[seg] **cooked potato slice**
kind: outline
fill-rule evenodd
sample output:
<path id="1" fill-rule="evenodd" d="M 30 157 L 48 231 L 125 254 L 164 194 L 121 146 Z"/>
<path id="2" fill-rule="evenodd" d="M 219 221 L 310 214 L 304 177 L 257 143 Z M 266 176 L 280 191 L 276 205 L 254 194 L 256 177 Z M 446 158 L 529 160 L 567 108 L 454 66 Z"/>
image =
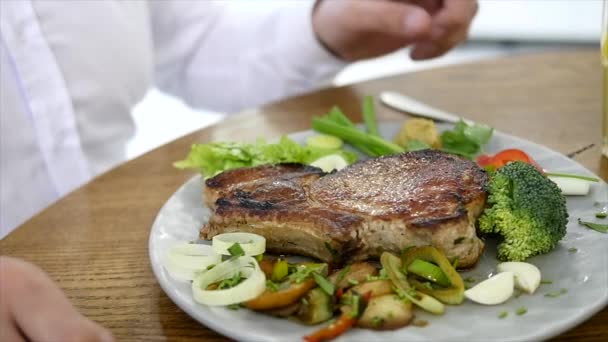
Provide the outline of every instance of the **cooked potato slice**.
<path id="1" fill-rule="evenodd" d="M 359 319 L 357 325 L 360 327 L 378 330 L 390 330 L 399 328 L 407 325 L 413 317 L 413 310 L 412 303 L 401 300 L 395 294 L 387 294 L 382 296 L 372 297 L 369 302 L 368 305 L 363 314 Z"/>
<path id="2" fill-rule="evenodd" d="M 377 274 L 378 270 L 372 264 L 365 262 L 359 262 L 348 265 L 344 268 L 333 273 L 328 279 L 339 288 L 347 288 L 358 284 L 366 280 L 368 276 L 373 276 Z M 336 282 L 340 279 L 339 283 Z"/>
<path id="3" fill-rule="evenodd" d="M 371 291 L 371 297 L 381 296 L 392 293 L 392 288 L 393 286 L 391 280 L 378 280 L 374 281 L 367 281 L 353 287 L 348 291 L 355 291 L 360 294 L 365 294 Z"/>
<path id="4" fill-rule="evenodd" d="M 409 141 L 416 140 L 423 142 L 434 148 L 441 147 L 440 137 L 433 121 L 428 119 L 418 118 L 414 118 L 406 121 L 402 126 L 400 130 L 394 139 L 395 143 L 403 147 L 407 147 Z"/>

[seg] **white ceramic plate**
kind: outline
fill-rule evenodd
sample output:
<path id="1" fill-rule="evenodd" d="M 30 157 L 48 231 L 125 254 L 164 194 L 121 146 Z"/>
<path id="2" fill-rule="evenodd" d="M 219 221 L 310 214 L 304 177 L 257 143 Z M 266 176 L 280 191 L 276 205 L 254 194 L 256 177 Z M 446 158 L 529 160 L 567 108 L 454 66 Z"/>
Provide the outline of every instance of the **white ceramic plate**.
<path id="1" fill-rule="evenodd" d="M 354 328 L 336 341 L 524 341 L 546 339 L 570 329 L 588 318 L 608 304 L 608 234 L 599 233 L 578 225 L 576 218 L 596 219 L 593 214 L 599 210 L 597 202 L 608 203 L 608 186 L 603 182 L 593 185 L 590 195 L 583 197 L 569 197 L 567 202 L 570 215 L 567 234 L 556 249 L 549 254 L 532 258 L 528 261 L 540 267 L 544 279 L 551 280 L 552 284 L 542 285 L 534 295 L 522 295 L 498 306 L 483 306 L 468 302 L 458 306 L 449 307 L 444 316 L 434 316 L 424 313 L 421 309 L 416 310 L 417 317 L 429 321 L 429 325 L 423 328 L 412 326 L 393 331 L 381 332 Z M 244 309 L 236 310 L 219 307 L 207 307 L 193 302 L 190 284 L 173 280 L 163 268 L 161 262 L 169 246 L 179 241 L 197 241 L 199 230 L 210 215 L 210 211 L 202 205 L 202 179 L 197 176 L 185 183 L 166 203 L 160 211 L 153 225 L 149 240 L 149 254 L 153 270 L 162 288 L 175 303 L 197 321 L 222 334 L 237 340 L 248 341 L 301 341 L 302 337 L 321 327 L 306 327 L 290 321 L 271 317 Z M 525 150 L 547 170 L 574 173 L 593 176 L 591 172 L 569 158 L 542 146 L 514 137 L 496 132 L 485 150 L 491 153 L 507 148 L 519 148 Z M 488 242 L 486 251 L 474 270 L 464 273 L 463 277 L 475 276 L 478 280 L 488 276 L 496 269 L 495 246 Z M 379 128 L 385 137 L 393 137 L 399 127 L 399 123 L 382 123 Z M 568 293 L 556 298 L 548 298 L 543 294 L 563 288 L 567 289 Z M 308 131 L 289 135 L 297 141 L 303 142 L 312 132 Z M 528 312 L 520 317 L 514 312 L 522 306 L 527 308 Z M 497 316 L 503 311 L 508 311 L 508 317 L 501 319 Z M 572 247 L 577 248 L 577 252 L 569 252 Z"/>

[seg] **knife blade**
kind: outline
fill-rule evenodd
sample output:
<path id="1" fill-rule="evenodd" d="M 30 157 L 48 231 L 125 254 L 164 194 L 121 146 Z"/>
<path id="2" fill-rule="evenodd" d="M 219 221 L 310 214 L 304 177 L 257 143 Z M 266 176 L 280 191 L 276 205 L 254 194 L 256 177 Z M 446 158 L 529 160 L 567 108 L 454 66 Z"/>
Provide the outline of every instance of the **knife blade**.
<path id="1" fill-rule="evenodd" d="M 448 112 L 431 106 L 399 93 L 395 92 L 385 91 L 380 94 L 380 101 L 385 105 L 391 108 L 416 116 L 428 118 L 438 121 L 452 123 L 456 123 L 462 119 L 466 123 L 470 126 L 473 122 L 453 113 Z"/>

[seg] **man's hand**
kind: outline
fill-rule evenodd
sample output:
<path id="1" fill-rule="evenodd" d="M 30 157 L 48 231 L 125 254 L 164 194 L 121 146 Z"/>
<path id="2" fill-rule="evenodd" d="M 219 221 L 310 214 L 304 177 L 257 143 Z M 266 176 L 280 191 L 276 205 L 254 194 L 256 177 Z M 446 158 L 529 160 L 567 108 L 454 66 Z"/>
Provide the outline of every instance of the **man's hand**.
<path id="1" fill-rule="evenodd" d="M 71 304 L 63 293 L 42 270 L 31 264 L 14 258 L 6 257 L 0 257 L 0 341 L 113 341 L 112 335 L 105 329 L 81 315 Z"/>
<path id="2" fill-rule="evenodd" d="M 380 56 L 407 46 L 412 46 L 411 57 L 417 60 L 440 56 L 467 38 L 469 27 L 478 7 L 476 0 L 403 0 L 399 1 L 381 0 L 318 0 L 312 17 L 313 27 L 320 40 L 334 53 L 345 60 L 352 61 Z"/>

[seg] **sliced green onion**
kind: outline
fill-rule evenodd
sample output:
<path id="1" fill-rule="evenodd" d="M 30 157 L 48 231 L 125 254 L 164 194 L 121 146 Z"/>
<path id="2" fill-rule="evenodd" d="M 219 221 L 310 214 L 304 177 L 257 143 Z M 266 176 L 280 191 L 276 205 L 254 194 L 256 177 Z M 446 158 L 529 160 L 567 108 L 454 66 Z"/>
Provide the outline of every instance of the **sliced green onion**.
<path id="1" fill-rule="evenodd" d="M 591 186 L 591 181 L 574 178 L 558 177 L 552 176 L 548 176 L 549 179 L 557 185 L 560 189 L 563 195 L 570 196 L 584 196 L 588 194 L 590 190 Z"/>
<path id="2" fill-rule="evenodd" d="M 545 176 L 556 177 L 571 178 L 589 181 L 590 182 L 599 182 L 599 178 L 585 176 L 573 174 L 560 173 L 554 172 L 545 172 Z"/>
<path id="3" fill-rule="evenodd" d="M 217 265 L 209 271 L 197 275 L 192 284 L 192 288 L 194 300 L 201 304 L 212 306 L 223 306 L 240 303 L 253 299 L 263 293 L 266 287 L 266 279 L 263 272 L 254 258 L 250 256 L 243 256 L 236 258 L 231 258 Z M 246 279 L 235 286 L 227 289 L 215 290 L 207 290 L 207 287 L 211 284 L 234 276 L 238 271 Z"/>
<path id="4" fill-rule="evenodd" d="M 350 271 L 350 265 L 348 265 L 342 269 L 338 274 L 335 284 L 338 285 L 339 285 L 344 278 L 346 274 Z"/>
<path id="5" fill-rule="evenodd" d="M 164 260 L 164 267 L 172 278 L 181 281 L 189 281 L 193 280 L 196 274 L 205 271 L 208 267 L 221 261 L 221 256 L 213 252 L 212 248 L 208 245 L 184 243 L 183 244 L 173 245 L 168 251 L 165 259 Z"/>
<path id="6" fill-rule="evenodd" d="M 324 292 L 330 296 L 333 296 L 335 289 L 334 285 L 328 280 L 324 277 L 316 272 L 312 272 L 313 276 L 315 280 L 315 281 Z"/>
<path id="7" fill-rule="evenodd" d="M 527 313 L 527 308 L 523 307 L 521 307 L 517 309 L 516 312 L 517 315 L 525 315 L 523 314 Z"/>
<path id="8" fill-rule="evenodd" d="M 245 256 L 253 256 L 262 254 L 265 252 L 266 240 L 263 236 L 251 233 L 236 232 L 234 233 L 225 233 L 214 236 L 212 242 L 212 246 L 215 253 L 222 255 L 232 255 L 229 250 L 236 242 L 243 251 Z"/>
<path id="9" fill-rule="evenodd" d="M 380 137 L 379 131 L 377 125 L 376 117 L 376 113 L 374 107 L 374 98 L 371 96 L 365 96 L 363 102 L 363 118 L 369 134 Z"/>
<path id="10" fill-rule="evenodd" d="M 608 233 L 608 224 L 603 224 L 590 222 L 582 221 L 579 217 L 578 222 L 579 224 L 587 227 L 596 231 L 603 233 Z"/>
<path id="11" fill-rule="evenodd" d="M 313 118 L 312 125 L 313 129 L 324 134 L 334 135 L 350 143 L 363 145 L 375 152 L 372 156 L 378 156 L 388 154 L 395 154 L 405 151 L 402 147 L 379 137 L 368 134 L 357 129 L 340 125 L 326 119 L 320 118 Z"/>

